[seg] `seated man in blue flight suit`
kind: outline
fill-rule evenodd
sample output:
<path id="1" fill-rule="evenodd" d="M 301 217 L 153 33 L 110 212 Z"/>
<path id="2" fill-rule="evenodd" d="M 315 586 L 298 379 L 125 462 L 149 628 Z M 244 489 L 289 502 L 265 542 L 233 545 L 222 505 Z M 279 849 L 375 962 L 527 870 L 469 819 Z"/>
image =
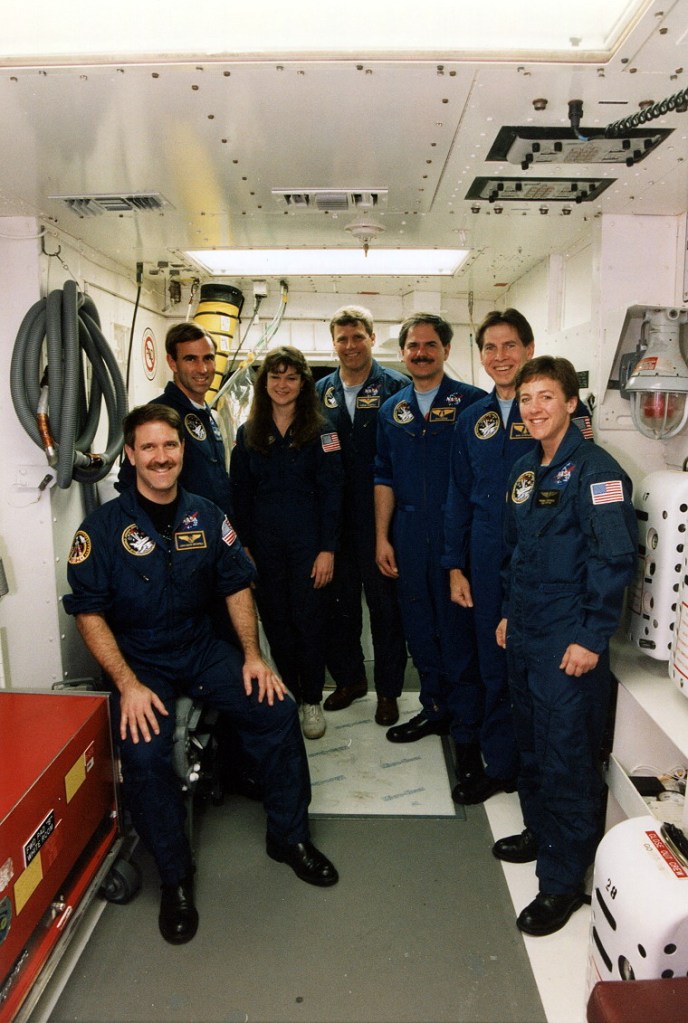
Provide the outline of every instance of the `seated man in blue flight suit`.
<path id="1" fill-rule="evenodd" d="M 68 580 L 73 592 L 64 596 L 64 609 L 75 617 L 82 638 L 112 686 L 113 720 L 117 727 L 123 779 L 123 795 L 139 837 L 153 855 L 162 881 L 159 927 L 164 939 L 177 945 L 192 939 L 199 923 L 193 896 L 193 860 L 184 828 L 184 801 L 171 761 L 176 696 L 183 693 L 206 702 L 231 718 L 249 755 L 260 770 L 267 820 L 266 852 L 275 860 L 289 864 L 301 880 L 324 887 L 338 882 L 335 867 L 310 843 L 307 810 L 311 794 L 308 767 L 295 702 L 261 656 L 251 585 L 255 573 L 226 516 L 218 506 L 177 486 L 184 452 L 183 427 L 177 412 L 164 406 L 151 404 L 134 409 L 124 420 L 125 451 L 136 472 L 136 485 L 90 514 L 75 535 L 69 558 Z M 209 614 L 213 599 L 224 598 L 240 649 L 215 634 Z"/>
<path id="2" fill-rule="evenodd" d="M 150 402 L 176 409 L 182 421 L 185 450 L 179 483 L 185 490 L 199 495 L 219 506 L 232 522 L 234 518 L 225 448 L 222 435 L 212 411 L 206 401 L 206 395 L 214 380 L 216 369 L 216 347 L 214 341 L 198 323 L 185 321 L 171 325 L 165 335 L 166 361 L 174 376 L 163 392 Z M 261 798 L 255 775 L 255 767 L 240 748 L 231 725 L 223 715 L 216 730 L 219 746 L 219 763 L 222 780 L 228 791 L 236 791 L 253 798 Z M 215 601 L 211 612 L 214 624 L 220 636 L 232 642 L 234 638 L 231 624 L 222 601 Z M 125 458 L 121 465 L 116 489 L 121 492 L 135 484 L 135 470 Z"/>
<path id="3" fill-rule="evenodd" d="M 516 786 L 518 759 L 509 693 L 505 651 L 496 644 L 495 631 L 501 617 L 502 590 L 501 569 L 504 556 L 503 521 L 508 475 L 515 461 L 535 447 L 537 443 L 523 423 L 515 396 L 515 376 L 523 364 L 534 355 L 534 334 L 527 320 L 516 308 L 490 312 L 477 329 L 476 340 L 483 368 L 496 384 L 492 392 L 459 415 L 453 440 L 445 528 L 444 566 L 449 569 L 452 600 L 463 606 L 473 608 L 485 705 L 479 743 L 465 750 L 463 781 L 452 790 L 457 803 L 478 804 L 501 790 L 512 791 Z M 580 403 L 573 420 L 587 438 L 593 437 L 588 410 Z"/>
<path id="4" fill-rule="evenodd" d="M 478 670 L 472 611 L 451 602 L 447 572 L 442 566 L 444 513 L 448 485 L 451 444 L 458 413 L 485 395 L 483 390 L 450 378 L 443 372 L 454 331 L 442 317 L 429 313 L 418 313 L 403 321 L 399 335 L 401 358 L 413 381 L 385 402 L 378 416 L 378 438 L 375 471 L 376 561 L 382 574 L 398 581 L 400 604 L 409 651 L 419 675 L 421 712 L 406 722 L 387 731 L 388 741 L 400 743 L 416 741 L 426 736 L 451 733 L 457 748 L 457 768 L 460 772 L 462 750 L 477 741 L 482 713 L 482 692 Z"/>
<path id="5" fill-rule="evenodd" d="M 608 645 L 621 617 L 625 588 L 633 578 L 637 556 L 637 521 L 631 498 L 632 482 L 610 454 L 584 437 L 571 420 L 578 403 L 578 377 L 567 359 L 542 356 L 526 362 L 515 381 L 522 419 L 538 446 L 515 463 L 508 482 L 505 534 L 507 557 L 504 574 L 503 617 L 497 629 L 497 642 L 506 649 L 520 763 L 518 789 L 525 826 L 523 833 L 496 841 L 492 853 L 509 863 L 535 861 L 540 893 L 517 917 L 517 926 L 526 933 L 541 937 L 562 928 L 583 900 L 584 879 L 602 832 L 603 785 L 598 762 L 612 684 Z"/>

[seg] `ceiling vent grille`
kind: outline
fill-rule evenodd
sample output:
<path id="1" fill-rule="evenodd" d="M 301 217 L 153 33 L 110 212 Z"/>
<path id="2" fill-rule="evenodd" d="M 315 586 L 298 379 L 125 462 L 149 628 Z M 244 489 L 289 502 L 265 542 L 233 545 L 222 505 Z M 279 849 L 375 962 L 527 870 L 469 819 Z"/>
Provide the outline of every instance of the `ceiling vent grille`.
<path id="1" fill-rule="evenodd" d="M 97 216 L 109 213 L 119 214 L 135 212 L 156 212 L 171 208 L 171 204 L 159 193 L 145 193 L 115 194 L 98 194 L 75 196 L 49 196 L 49 198 L 62 202 L 74 213 L 81 218 Z"/>
<path id="2" fill-rule="evenodd" d="M 272 189 L 272 194 L 276 201 L 292 210 L 336 213 L 361 210 L 372 210 L 385 203 L 387 199 L 388 190 L 384 188 L 329 189 L 325 188 L 293 188 L 289 189 Z"/>

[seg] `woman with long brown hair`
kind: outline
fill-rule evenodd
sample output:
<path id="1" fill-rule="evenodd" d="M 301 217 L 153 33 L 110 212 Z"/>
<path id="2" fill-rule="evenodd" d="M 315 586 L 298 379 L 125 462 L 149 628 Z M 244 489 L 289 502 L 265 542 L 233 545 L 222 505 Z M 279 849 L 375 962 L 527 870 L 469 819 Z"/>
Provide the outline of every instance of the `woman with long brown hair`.
<path id="1" fill-rule="evenodd" d="M 239 428 L 231 460 L 230 477 L 236 528 L 257 569 L 256 599 L 266 635 L 277 669 L 301 706 L 304 736 L 315 739 L 325 733 L 326 724 L 321 705 L 325 673 L 324 636 L 326 608 L 325 588 L 331 581 L 340 528 L 342 477 L 338 436 L 321 412 L 311 371 L 302 352 L 287 345 L 268 353 L 255 379 L 255 392 L 247 423 Z"/>

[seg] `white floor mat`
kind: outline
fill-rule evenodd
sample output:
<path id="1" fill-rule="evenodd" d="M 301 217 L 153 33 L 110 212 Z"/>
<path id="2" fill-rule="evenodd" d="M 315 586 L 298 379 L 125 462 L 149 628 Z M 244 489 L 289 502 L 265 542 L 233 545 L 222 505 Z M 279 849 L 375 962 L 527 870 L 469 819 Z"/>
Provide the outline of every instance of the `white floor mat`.
<path id="1" fill-rule="evenodd" d="M 306 740 L 312 785 L 311 815 L 464 817 L 463 809 L 453 804 L 449 779 L 441 738 L 432 736 L 410 744 L 392 744 L 386 738 L 386 729 L 375 724 L 376 695 L 372 693 L 343 710 L 326 714 L 327 731 L 320 740 Z M 417 693 L 412 692 L 399 699 L 400 724 L 417 714 L 420 708 Z"/>

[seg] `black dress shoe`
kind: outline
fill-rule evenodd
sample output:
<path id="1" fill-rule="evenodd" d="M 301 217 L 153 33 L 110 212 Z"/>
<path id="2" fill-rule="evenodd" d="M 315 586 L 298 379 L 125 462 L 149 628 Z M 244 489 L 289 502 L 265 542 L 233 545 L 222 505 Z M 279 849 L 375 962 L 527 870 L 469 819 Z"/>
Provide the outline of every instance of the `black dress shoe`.
<path id="1" fill-rule="evenodd" d="M 517 919 L 517 925 L 522 932 L 535 936 L 544 936 L 556 932 L 566 924 L 570 917 L 584 902 L 584 898 L 581 892 L 551 895 L 540 892 L 536 897 L 520 914 Z"/>
<path id="2" fill-rule="evenodd" d="M 527 828 L 521 834 L 506 837 L 497 841 L 492 848 L 493 855 L 503 861 L 514 863 L 528 863 L 536 860 L 538 845 L 534 833 Z"/>
<path id="3" fill-rule="evenodd" d="M 336 884 L 339 879 L 337 871 L 333 864 L 308 841 L 296 844 L 284 845 L 276 842 L 268 836 L 266 842 L 266 851 L 271 858 L 279 862 L 287 863 L 301 880 L 314 885 L 324 887 Z"/>
<path id="4" fill-rule="evenodd" d="M 174 944 L 182 944 L 188 942 L 195 936 L 199 920 L 193 897 L 193 879 L 187 878 L 180 881 L 178 885 L 162 885 L 159 919 L 159 925 L 160 933 L 167 942 Z"/>
<path id="5" fill-rule="evenodd" d="M 395 725 L 399 718 L 399 713 L 397 699 L 393 697 L 378 695 L 375 717 L 375 721 L 378 725 L 385 726 Z"/>
<path id="6" fill-rule="evenodd" d="M 466 805 L 474 805 L 482 803 L 498 792 L 515 792 L 517 782 L 513 779 L 506 779 L 494 778 L 485 774 L 470 779 L 462 779 L 455 787 L 452 792 L 452 797 L 455 802 Z"/>
<path id="7" fill-rule="evenodd" d="M 323 705 L 324 709 L 328 711 L 336 711 L 349 707 L 354 700 L 365 697 L 368 691 L 367 681 L 350 686 L 337 687 L 326 699 Z"/>
<path id="8" fill-rule="evenodd" d="M 386 738 L 392 743 L 407 743 L 414 742 L 431 735 L 449 735 L 449 721 L 445 719 L 435 720 L 429 720 L 422 711 L 405 723 L 391 728 L 386 734 Z"/>

